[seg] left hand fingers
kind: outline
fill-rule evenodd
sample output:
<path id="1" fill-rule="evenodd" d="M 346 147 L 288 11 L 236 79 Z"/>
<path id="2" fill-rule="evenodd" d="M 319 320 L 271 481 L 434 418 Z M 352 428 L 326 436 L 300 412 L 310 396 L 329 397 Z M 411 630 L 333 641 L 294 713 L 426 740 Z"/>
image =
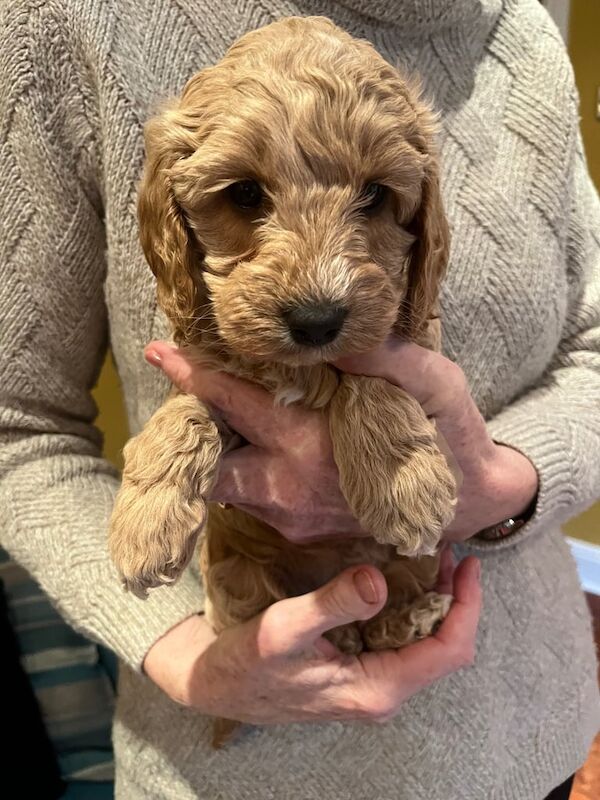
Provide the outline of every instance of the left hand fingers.
<path id="1" fill-rule="evenodd" d="M 368 353 L 341 359 L 335 365 L 347 372 L 382 378 L 404 390 L 415 398 L 428 416 L 434 418 L 438 427 L 460 467 L 472 464 L 474 456 L 478 459 L 493 455 L 493 443 L 487 432 L 485 423 L 472 397 L 464 374 L 458 365 L 438 353 L 391 336 L 381 345 Z"/>
<path id="2" fill-rule="evenodd" d="M 257 385 L 236 378 L 226 373 L 213 371 L 192 360 L 184 350 L 176 348 L 165 342 L 155 341 L 146 346 L 144 353 L 147 360 L 151 365 L 160 368 L 175 385 L 183 391 L 197 397 L 208 405 L 217 409 L 228 426 L 254 444 L 265 447 L 270 447 L 279 441 L 281 433 L 293 419 L 296 410 L 283 407 L 274 408 L 272 395 Z"/>
<path id="3" fill-rule="evenodd" d="M 266 463 L 267 456 L 263 450 L 252 445 L 247 445 L 224 455 L 221 459 L 218 475 L 210 496 L 211 502 L 226 503 L 239 507 L 250 504 L 255 498 L 268 496 L 265 483 Z M 250 492 L 249 481 L 253 483 Z"/>

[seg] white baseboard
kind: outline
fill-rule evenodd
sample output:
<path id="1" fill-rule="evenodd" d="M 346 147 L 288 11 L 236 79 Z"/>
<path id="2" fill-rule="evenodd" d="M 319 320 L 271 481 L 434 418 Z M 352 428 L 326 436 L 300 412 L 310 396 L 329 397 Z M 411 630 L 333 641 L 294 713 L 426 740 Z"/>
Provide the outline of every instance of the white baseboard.
<path id="1" fill-rule="evenodd" d="M 586 592 L 600 596 L 600 546 L 569 537 L 567 537 L 572 552 L 576 562 L 582 586 Z"/>

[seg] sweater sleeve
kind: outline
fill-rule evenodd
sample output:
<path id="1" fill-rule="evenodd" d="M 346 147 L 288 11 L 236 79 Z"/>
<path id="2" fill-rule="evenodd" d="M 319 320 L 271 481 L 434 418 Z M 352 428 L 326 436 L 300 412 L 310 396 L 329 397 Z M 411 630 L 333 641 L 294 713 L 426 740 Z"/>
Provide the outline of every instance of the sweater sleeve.
<path id="1" fill-rule="evenodd" d="M 487 424 L 494 441 L 520 450 L 535 465 L 539 478 L 539 490 L 535 511 L 529 522 L 510 537 L 492 542 L 470 539 L 470 547 L 483 549 L 508 547 L 553 525 L 562 523 L 591 504 L 600 494 L 600 201 L 588 171 L 581 139 L 577 134 L 572 167 L 572 177 L 567 207 L 568 227 L 565 254 L 569 291 L 569 305 L 561 341 L 553 360 L 537 386 L 503 410 Z"/>
<path id="2" fill-rule="evenodd" d="M 138 670 L 148 649 L 169 628 L 202 608 L 201 588 L 189 570 L 175 586 L 155 590 L 146 602 L 124 592 L 107 552 L 107 523 L 119 481 L 117 472 L 101 457 L 101 438 L 93 423 L 97 411 L 91 395 L 107 345 L 107 316 L 104 300 L 105 252 L 100 165 L 90 88 L 82 85 L 84 70 L 69 57 L 69 36 L 43 17 L 46 5 L 9 2 L 0 15 L 0 291 L 0 535 L 4 547 L 34 576 L 72 626 L 111 649 Z"/>

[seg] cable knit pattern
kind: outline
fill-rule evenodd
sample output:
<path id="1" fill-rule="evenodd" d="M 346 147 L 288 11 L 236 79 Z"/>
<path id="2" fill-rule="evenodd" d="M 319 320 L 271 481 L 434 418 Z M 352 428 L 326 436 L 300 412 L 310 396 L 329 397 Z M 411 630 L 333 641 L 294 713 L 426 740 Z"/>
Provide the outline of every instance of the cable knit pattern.
<path id="1" fill-rule="evenodd" d="M 313 800 L 372 797 L 378 800 L 540 800 L 581 764 L 600 720 L 588 613 L 559 523 L 592 501 L 600 483 L 600 205 L 590 183 L 578 134 L 577 96 L 560 35 L 536 0 L 321 0 L 38 0 L 5 0 L 0 11 L 0 307 L 1 534 L 4 545 L 32 572 L 74 626 L 116 650 L 123 662 L 115 735 L 118 798 L 125 800 Z M 154 281 L 138 245 L 134 196 L 143 158 L 141 127 L 163 97 L 178 93 L 191 73 L 219 59 L 232 41 L 249 29 L 293 13 L 324 13 L 356 35 L 369 37 L 385 57 L 419 73 L 442 116 L 443 191 L 453 234 L 450 266 L 442 297 L 445 352 L 462 366 L 495 439 L 521 449 L 539 469 L 541 488 L 535 517 L 515 536 L 499 543 L 468 543 L 482 558 L 485 601 L 475 666 L 450 677 L 412 699 L 395 721 L 379 727 L 356 724 L 294 725 L 257 729 L 223 753 L 210 751 L 209 721 L 168 701 L 138 670 L 148 647 L 169 627 L 202 607 L 202 591 L 194 572 L 143 602 L 123 593 L 108 559 L 104 538 L 118 477 L 102 457 L 91 393 L 110 337 L 124 388 L 131 429 L 136 432 L 164 398 L 167 386 L 142 360 L 142 345 L 167 331 L 156 306 Z"/>

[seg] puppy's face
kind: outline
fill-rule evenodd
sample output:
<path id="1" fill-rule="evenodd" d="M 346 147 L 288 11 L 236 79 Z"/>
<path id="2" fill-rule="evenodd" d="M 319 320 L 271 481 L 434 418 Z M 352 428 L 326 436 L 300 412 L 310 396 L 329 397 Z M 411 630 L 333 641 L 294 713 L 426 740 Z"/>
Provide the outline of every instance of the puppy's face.
<path id="1" fill-rule="evenodd" d="M 147 129 L 148 163 L 139 198 L 142 244 L 159 282 L 159 297 L 180 342 L 196 343 L 210 332 L 230 350 L 249 360 L 306 365 L 373 348 L 395 327 L 410 336 L 419 332 L 432 312 L 447 254 L 447 235 L 432 152 L 433 120 L 412 89 L 369 45 L 354 40 L 323 19 L 291 19 L 249 34 L 236 44 L 220 64 L 197 75 L 188 84 L 179 105 L 152 122 Z"/>

